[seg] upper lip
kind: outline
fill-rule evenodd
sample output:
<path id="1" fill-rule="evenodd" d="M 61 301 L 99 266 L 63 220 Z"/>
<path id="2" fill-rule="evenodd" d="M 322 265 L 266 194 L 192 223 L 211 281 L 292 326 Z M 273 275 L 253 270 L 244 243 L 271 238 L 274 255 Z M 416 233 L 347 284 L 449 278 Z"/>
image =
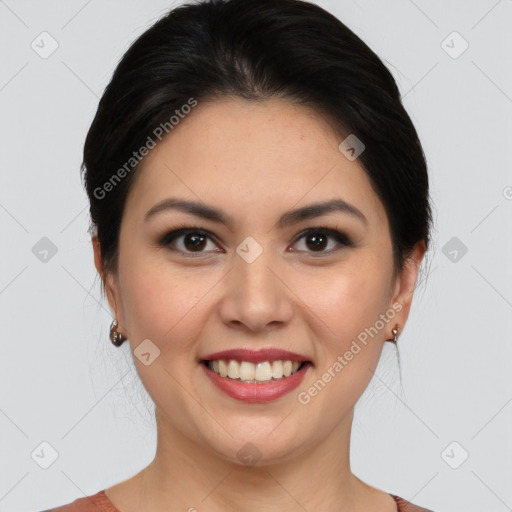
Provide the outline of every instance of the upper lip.
<path id="1" fill-rule="evenodd" d="M 226 350 L 213 353 L 201 358 L 201 360 L 220 360 L 218 359 L 245 361 L 255 363 L 278 360 L 288 360 L 302 362 L 311 361 L 308 357 L 297 353 L 281 349 L 271 348 L 266 348 L 255 350 L 239 348 L 237 349 Z"/>

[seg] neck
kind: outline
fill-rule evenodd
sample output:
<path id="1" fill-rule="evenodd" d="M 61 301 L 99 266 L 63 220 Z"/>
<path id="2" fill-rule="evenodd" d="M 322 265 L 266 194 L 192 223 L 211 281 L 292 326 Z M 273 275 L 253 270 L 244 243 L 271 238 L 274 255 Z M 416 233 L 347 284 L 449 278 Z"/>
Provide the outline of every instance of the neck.
<path id="1" fill-rule="evenodd" d="M 301 510 L 335 510 L 339 512 L 355 512 L 362 502 L 368 503 L 372 489 L 352 474 L 350 467 L 350 438 L 353 413 L 353 407 L 350 413 L 321 443 L 307 447 L 299 453 L 292 453 L 286 460 L 249 466 L 234 463 L 203 447 L 169 425 L 157 411 L 157 450 L 154 460 L 140 474 L 137 494 L 146 508 L 157 511 L 182 510 L 220 512 L 243 510 L 249 512 L 283 512 Z"/>

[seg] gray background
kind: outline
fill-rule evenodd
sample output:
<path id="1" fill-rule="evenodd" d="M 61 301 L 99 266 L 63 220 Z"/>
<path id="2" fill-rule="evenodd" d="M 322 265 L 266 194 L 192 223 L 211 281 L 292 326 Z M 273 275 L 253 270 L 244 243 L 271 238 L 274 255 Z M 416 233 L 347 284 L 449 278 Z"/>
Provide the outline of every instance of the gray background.
<path id="1" fill-rule="evenodd" d="M 375 375 L 357 407 L 353 432 L 352 468 L 366 482 L 437 511 L 512 511 L 512 346 L 510 342 L 512 311 L 512 179 L 511 167 L 512 113 L 512 1 L 333 0 L 317 2 L 353 29 L 388 64 L 404 96 L 404 103 L 418 130 L 429 164 L 436 223 L 433 248 L 414 302 L 412 315 L 399 341 L 401 380 L 394 348 L 388 342 Z M 118 61 L 133 40 L 173 5 L 170 1 L 100 0 L 36 1 L 0 0 L 0 168 L 1 176 L 0 199 L 0 309 L 2 356 L 0 360 L 0 511 L 35 511 L 70 502 L 130 477 L 151 461 L 155 450 L 155 428 L 151 414 L 152 406 L 136 375 L 127 344 L 117 350 L 108 339 L 110 311 L 100 295 L 88 232 L 88 203 L 78 174 L 83 143 L 99 98 Z M 54 39 L 59 46 L 50 56 L 40 54 L 51 50 Z M 40 466 L 52 463 L 52 449 L 59 456 L 46 470 Z"/>

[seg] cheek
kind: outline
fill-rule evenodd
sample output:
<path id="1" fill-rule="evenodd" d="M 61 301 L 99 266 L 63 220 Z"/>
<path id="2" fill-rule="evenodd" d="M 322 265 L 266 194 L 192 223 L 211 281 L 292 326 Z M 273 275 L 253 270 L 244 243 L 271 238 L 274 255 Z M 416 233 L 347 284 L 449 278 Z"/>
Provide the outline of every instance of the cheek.
<path id="1" fill-rule="evenodd" d="M 134 363 L 141 381 L 154 402 L 163 410 L 177 407 L 185 408 L 187 400 L 182 388 L 178 383 L 190 380 L 190 363 L 195 362 L 194 347 L 204 323 L 205 311 L 205 296 L 214 283 L 192 277 L 187 277 L 186 273 L 175 271 L 168 264 L 164 266 L 147 257 L 137 257 L 134 253 L 124 261 L 124 274 L 120 264 L 122 291 L 125 319 L 130 337 L 130 344 L 132 353 L 143 340 L 150 339 L 158 348 L 159 354 L 150 365 L 145 365 L 133 354 Z"/>
<path id="2" fill-rule="evenodd" d="M 327 319 L 326 323 L 334 332 L 340 334 L 367 327 L 369 322 L 373 324 L 387 305 L 387 297 L 389 290 L 388 280 L 377 267 L 368 267 L 363 269 L 341 271 L 337 273 L 330 274 L 321 287 L 317 287 L 313 282 L 308 283 L 309 297 L 315 297 L 315 308 Z M 311 292 L 313 286 L 315 291 Z"/>
<path id="3" fill-rule="evenodd" d="M 124 310 L 127 326 L 135 346 L 144 339 L 149 338 L 162 350 L 166 349 L 169 344 L 173 343 L 173 351 L 186 351 L 200 325 L 196 316 L 200 314 L 198 306 L 213 283 L 209 284 L 207 280 L 197 280 L 183 272 L 173 270 L 168 264 L 157 262 L 148 256 L 133 254 L 124 261 L 124 273 L 120 263 L 121 282 Z M 173 340 L 180 341 L 174 345 Z"/>
<path id="4" fill-rule="evenodd" d="M 358 354 L 353 356 L 347 354 L 351 361 L 347 366 L 356 367 L 374 365 L 378 359 L 382 345 L 380 341 L 384 339 L 387 332 L 388 325 L 379 320 L 381 314 L 385 313 L 389 305 L 387 299 L 389 292 L 389 275 L 377 264 L 341 268 L 326 275 L 324 279 L 310 279 L 303 281 L 303 291 L 301 296 L 309 298 L 305 302 L 310 313 L 311 320 L 318 330 L 314 335 L 318 342 L 320 362 L 322 367 L 328 367 L 341 356 L 350 350 Z M 359 345 L 360 349 L 353 345 L 354 340 Z M 378 333 L 374 331 L 376 324 Z M 349 373 L 346 367 L 344 372 Z"/>

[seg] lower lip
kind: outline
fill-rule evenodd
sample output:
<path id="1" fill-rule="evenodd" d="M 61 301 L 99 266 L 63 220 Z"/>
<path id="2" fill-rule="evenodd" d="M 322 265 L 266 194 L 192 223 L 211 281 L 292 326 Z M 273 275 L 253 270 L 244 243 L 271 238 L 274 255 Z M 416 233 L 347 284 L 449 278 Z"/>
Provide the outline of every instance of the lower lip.
<path id="1" fill-rule="evenodd" d="M 288 377 L 284 377 L 271 383 L 261 384 L 249 384 L 234 380 L 227 377 L 223 377 L 213 371 L 202 362 L 201 365 L 209 378 L 219 389 L 231 397 L 241 401 L 254 403 L 259 402 L 268 402 L 277 399 L 293 390 L 299 386 L 312 363 L 307 362 L 296 373 Z"/>

